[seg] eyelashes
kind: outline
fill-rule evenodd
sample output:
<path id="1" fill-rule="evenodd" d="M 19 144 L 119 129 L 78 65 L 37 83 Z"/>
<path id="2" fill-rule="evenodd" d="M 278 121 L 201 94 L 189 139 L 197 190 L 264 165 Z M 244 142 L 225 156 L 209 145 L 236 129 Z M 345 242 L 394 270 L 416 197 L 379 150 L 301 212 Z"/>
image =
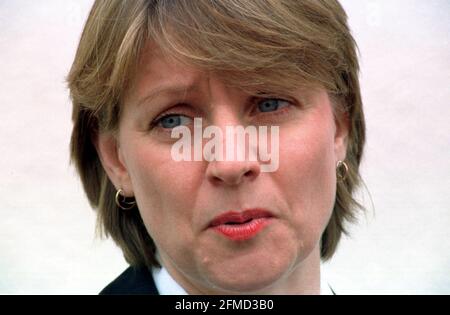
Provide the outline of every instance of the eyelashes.
<path id="1" fill-rule="evenodd" d="M 263 120 L 267 120 L 270 121 L 270 116 L 278 116 L 287 114 L 293 104 L 292 102 L 281 98 L 255 98 L 251 100 L 252 106 L 252 113 L 257 111 L 256 115 L 262 116 Z M 183 111 L 177 110 L 169 111 L 159 116 L 151 122 L 150 129 L 157 128 L 164 132 L 165 131 L 171 132 L 172 129 L 179 126 L 187 126 L 193 123 L 193 119 Z M 183 106 L 187 104 L 179 104 Z"/>
<path id="2" fill-rule="evenodd" d="M 185 123 L 184 125 L 186 125 L 186 121 L 187 121 L 191 120 L 191 118 L 181 114 L 173 113 L 175 114 L 167 114 L 158 119 L 158 120 L 154 123 L 159 125 L 160 124 L 162 125 L 161 127 L 165 129 L 171 129 L 182 125 L 183 120 Z"/>

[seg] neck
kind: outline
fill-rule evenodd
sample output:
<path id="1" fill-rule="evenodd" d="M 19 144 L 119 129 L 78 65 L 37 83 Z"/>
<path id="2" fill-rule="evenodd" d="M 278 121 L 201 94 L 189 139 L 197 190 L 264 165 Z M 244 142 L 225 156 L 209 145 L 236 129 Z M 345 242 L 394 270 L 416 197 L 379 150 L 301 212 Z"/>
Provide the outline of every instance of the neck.
<path id="1" fill-rule="evenodd" d="M 250 292 L 235 292 L 225 291 L 215 288 L 210 288 L 203 286 L 187 277 L 174 266 L 170 262 L 167 256 L 161 253 L 160 259 L 162 264 L 175 281 L 189 294 L 199 294 L 222 295 L 238 294 L 261 295 L 275 295 L 279 294 L 294 295 L 320 295 L 320 250 L 318 245 L 305 260 L 296 264 L 282 277 L 270 286 L 262 289 Z"/>

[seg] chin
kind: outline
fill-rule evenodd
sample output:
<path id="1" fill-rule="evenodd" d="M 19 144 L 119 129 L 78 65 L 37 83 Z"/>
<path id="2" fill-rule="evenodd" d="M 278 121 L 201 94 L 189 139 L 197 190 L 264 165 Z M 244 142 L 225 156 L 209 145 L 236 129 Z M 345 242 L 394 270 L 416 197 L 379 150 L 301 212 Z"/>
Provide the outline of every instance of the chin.
<path id="1" fill-rule="evenodd" d="M 234 257 L 222 258 L 217 257 L 208 261 L 206 265 L 200 267 L 204 271 L 203 275 L 211 285 L 220 290 L 225 291 L 229 294 L 256 294 L 260 291 L 267 289 L 285 276 L 290 270 L 294 264 L 295 257 L 281 256 L 276 256 L 279 258 L 275 260 L 273 254 L 268 251 L 266 253 L 242 255 Z"/>
<path id="2" fill-rule="evenodd" d="M 262 291 L 266 290 L 276 283 L 280 279 L 284 273 L 278 273 L 276 274 L 272 272 L 271 274 L 243 277 L 237 280 L 233 278 L 221 276 L 215 279 L 210 279 L 213 283 L 214 286 L 227 294 L 262 294 Z"/>

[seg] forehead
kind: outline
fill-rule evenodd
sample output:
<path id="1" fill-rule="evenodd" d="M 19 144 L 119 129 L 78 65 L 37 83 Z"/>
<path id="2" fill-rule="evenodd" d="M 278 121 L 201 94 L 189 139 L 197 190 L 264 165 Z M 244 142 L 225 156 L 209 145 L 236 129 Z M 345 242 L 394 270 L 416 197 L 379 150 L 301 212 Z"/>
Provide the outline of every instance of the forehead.
<path id="1" fill-rule="evenodd" d="M 209 78 L 213 77 L 219 80 L 222 84 L 248 94 L 254 95 L 269 94 L 291 94 L 301 90 L 306 98 L 307 90 L 315 90 L 314 86 L 303 86 L 301 81 L 291 77 L 287 80 L 289 70 L 262 69 L 258 72 L 241 71 L 233 69 L 233 65 L 223 64 L 216 68 L 209 68 L 188 63 L 187 59 L 161 49 L 155 42 L 148 41 L 141 51 L 138 62 L 138 66 L 132 78 L 131 83 L 125 95 L 126 102 L 139 104 L 162 92 L 173 95 L 184 94 L 188 91 L 193 93 L 203 91 L 208 88 Z"/>
<path id="2" fill-rule="evenodd" d="M 205 77 L 206 73 L 197 67 L 184 63 L 170 55 L 164 53 L 155 43 L 147 43 L 143 49 L 139 59 L 138 66 L 132 80 L 131 89 L 131 93 L 135 96 L 142 95 L 147 92 L 150 88 L 155 89 L 171 86 L 175 89 L 184 87 L 187 88 L 193 88 L 201 83 L 201 79 Z"/>

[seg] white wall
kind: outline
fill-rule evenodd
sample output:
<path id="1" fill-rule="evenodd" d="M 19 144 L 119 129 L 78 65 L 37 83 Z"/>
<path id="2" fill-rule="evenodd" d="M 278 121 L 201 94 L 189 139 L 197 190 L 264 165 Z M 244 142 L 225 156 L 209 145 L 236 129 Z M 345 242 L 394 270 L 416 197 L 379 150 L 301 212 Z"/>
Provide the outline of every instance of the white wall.
<path id="1" fill-rule="evenodd" d="M 361 51 L 361 82 L 367 122 L 368 136 L 362 171 L 376 210 L 373 210 L 366 192 L 364 199 L 369 210 L 358 226 L 352 228 L 352 238 L 343 240 L 336 256 L 326 267 L 328 278 L 338 293 L 450 293 L 450 2 L 445 0 L 423 1 L 419 0 L 375 1 L 344 0 L 344 5 L 350 17 L 350 23 Z M 69 165 L 68 148 L 71 126 L 71 108 L 64 80 L 73 59 L 80 33 L 92 0 L 67 0 L 17 0 L 0 2 L 0 186 L 0 293 L 56 293 L 95 294 L 127 267 L 120 252 L 110 240 L 102 241 L 94 237 L 95 216 L 89 207 L 73 168 Z"/>

